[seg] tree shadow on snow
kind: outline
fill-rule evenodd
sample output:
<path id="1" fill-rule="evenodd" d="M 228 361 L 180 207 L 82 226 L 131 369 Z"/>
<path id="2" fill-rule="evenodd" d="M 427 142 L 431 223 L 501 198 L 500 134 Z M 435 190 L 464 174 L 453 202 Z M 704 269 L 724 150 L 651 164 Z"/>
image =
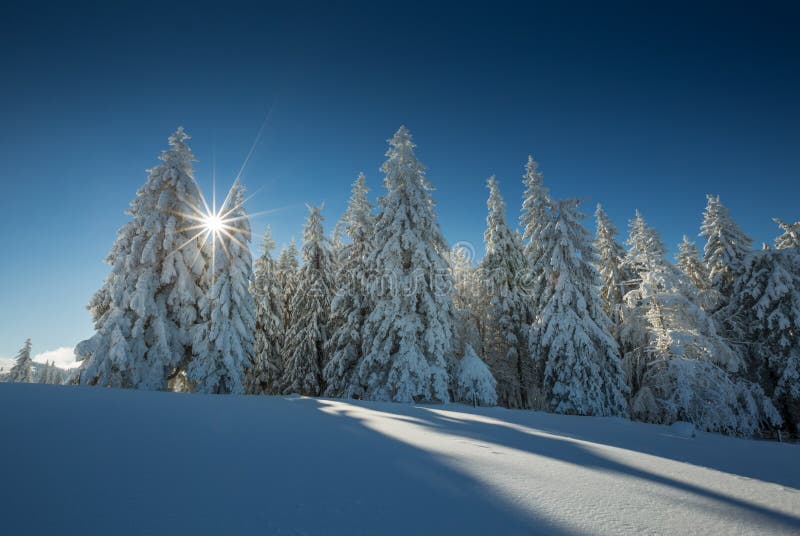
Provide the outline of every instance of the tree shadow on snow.
<path id="1" fill-rule="evenodd" d="M 269 535 L 470 534 L 570 534 L 568 530 L 489 492 L 484 484 L 444 463 L 439 457 L 370 429 L 357 420 L 326 412 L 324 401 L 303 398 L 214 396 L 135 392 L 98 388 L 1 385 L 0 406 L 14 407 L 16 411 L 0 413 L 0 428 L 8 433 L 0 443 L 0 459 L 14 461 L 4 469 L 0 491 L 0 517 L 6 534 L 265 534 Z"/>
<path id="2" fill-rule="evenodd" d="M 488 422 L 438 413 L 438 408 L 399 406 L 398 410 L 405 414 L 389 416 L 401 420 L 413 419 L 412 423 L 449 435 L 456 435 L 470 440 L 492 444 L 603 472 L 614 473 L 641 480 L 669 490 L 685 493 L 698 509 L 716 509 L 722 516 L 740 520 L 756 526 L 783 531 L 800 531 L 800 517 L 788 514 L 721 493 L 711 489 L 626 464 L 602 455 L 583 440 L 564 437 L 558 432 L 542 431 L 527 425 Z M 450 412 L 454 410 L 444 405 L 441 410 Z M 532 429 L 528 432 L 519 429 L 520 425 Z M 393 407 L 387 406 L 385 411 L 393 414 Z M 479 418 L 485 416 L 481 414 L 472 414 Z"/>

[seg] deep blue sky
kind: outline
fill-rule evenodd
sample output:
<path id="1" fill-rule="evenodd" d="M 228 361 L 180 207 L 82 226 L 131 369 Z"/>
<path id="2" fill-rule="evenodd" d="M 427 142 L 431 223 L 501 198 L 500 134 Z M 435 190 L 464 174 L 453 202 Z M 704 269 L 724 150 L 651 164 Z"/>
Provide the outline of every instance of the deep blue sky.
<path id="1" fill-rule="evenodd" d="M 228 1 L 209 5 L 141 2 L 80 7 L 64 5 L 5 6 L 0 13 L 0 226 L 4 243 L 0 271 L 0 356 L 10 356 L 30 336 L 37 352 L 74 344 L 92 332 L 84 305 L 108 272 L 103 261 L 125 216 L 123 212 L 178 124 L 191 133 L 200 184 L 210 189 L 212 153 L 216 155 L 218 183 L 226 186 L 238 171 L 266 114 L 270 117 L 243 178 L 254 196 L 248 210 L 285 209 L 252 221 L 258 235 L 270 223 L 280 244 L 301 233 L 305 202 L 324 203 L 329 229 L 343 210 L 353 178 L 363 169 L 374 194 L 380 194 L 385 141 L 401 123 L 411 128 L 436 191 L 442 228 L 451 242 L 466 240 L 482 246 L 487 176 L 497 173 L 513 221 L 517 218 L 522 188 L 519 180 L 527 155 L 533 152 L 555 197 L 585 196 L 587 214 L 601 201 L 622 231 L 637 206 L 671 246 L 684 234 L 697 235 L 706 193 L 717 193 L 755 242 L 772 241 L 777 231 L 770 217 L 799 218 L 798 156 L 800 152 L 800 16 L 790 4 L 720 2 L 701 6 L 671 2 L 627 4 L 556 2 L 546 4 L 373 2 L 345 5 L 292 2 L 240 4 Z"/>

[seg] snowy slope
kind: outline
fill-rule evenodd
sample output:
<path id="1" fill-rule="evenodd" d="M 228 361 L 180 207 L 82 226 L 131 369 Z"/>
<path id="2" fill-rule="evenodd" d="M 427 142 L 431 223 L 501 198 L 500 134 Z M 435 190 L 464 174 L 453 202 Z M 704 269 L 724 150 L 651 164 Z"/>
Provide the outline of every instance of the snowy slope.
<path id="1" fill-rule="evenodd" d="M 0 460 L 6 461 L 0 479 L 0 519 L 4 519 L 3 534 L 404 534 L 737 534 L 800 533 L 800 447 L 701 434 L 692 439 L 676 436 L 669 428 L 610 418 L 569 417 L 501 409 L 346 402 L 296 397 L 203 396 L 63 386 L 0 384 Z"/>

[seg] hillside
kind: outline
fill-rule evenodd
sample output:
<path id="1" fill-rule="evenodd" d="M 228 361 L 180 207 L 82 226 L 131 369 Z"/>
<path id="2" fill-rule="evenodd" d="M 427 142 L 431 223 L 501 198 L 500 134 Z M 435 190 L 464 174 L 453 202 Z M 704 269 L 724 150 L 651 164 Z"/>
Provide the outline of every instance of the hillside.
<path id="1" fill-rule="evenodd" d="M 694 438 L 681 437 L 670 428 L 610 418 L 572 417 L 514 410 L 353 402 L 297 397 L 208 396 L 47 385 L 0 384 L 0 458 L 5 464 L 0 491 L 0 514 L 6 534 L 345 534 L 614 534 L 618 533 L 785 534 L 800 532 L 800 446 L 698 433 Z"/>

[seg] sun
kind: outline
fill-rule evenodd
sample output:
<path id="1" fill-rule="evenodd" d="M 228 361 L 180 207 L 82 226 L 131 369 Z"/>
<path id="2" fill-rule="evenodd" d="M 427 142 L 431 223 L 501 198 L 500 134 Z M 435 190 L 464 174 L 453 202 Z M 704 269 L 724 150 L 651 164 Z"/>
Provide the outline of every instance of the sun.
<path id="1" fill-rule="evenodd" d="M 202 225 L 205 231 L 211 234 L 217 235 L 225 230 L 225 223 L 223 219 L 219 213 L 210 212 L 203 217 Z"/>

